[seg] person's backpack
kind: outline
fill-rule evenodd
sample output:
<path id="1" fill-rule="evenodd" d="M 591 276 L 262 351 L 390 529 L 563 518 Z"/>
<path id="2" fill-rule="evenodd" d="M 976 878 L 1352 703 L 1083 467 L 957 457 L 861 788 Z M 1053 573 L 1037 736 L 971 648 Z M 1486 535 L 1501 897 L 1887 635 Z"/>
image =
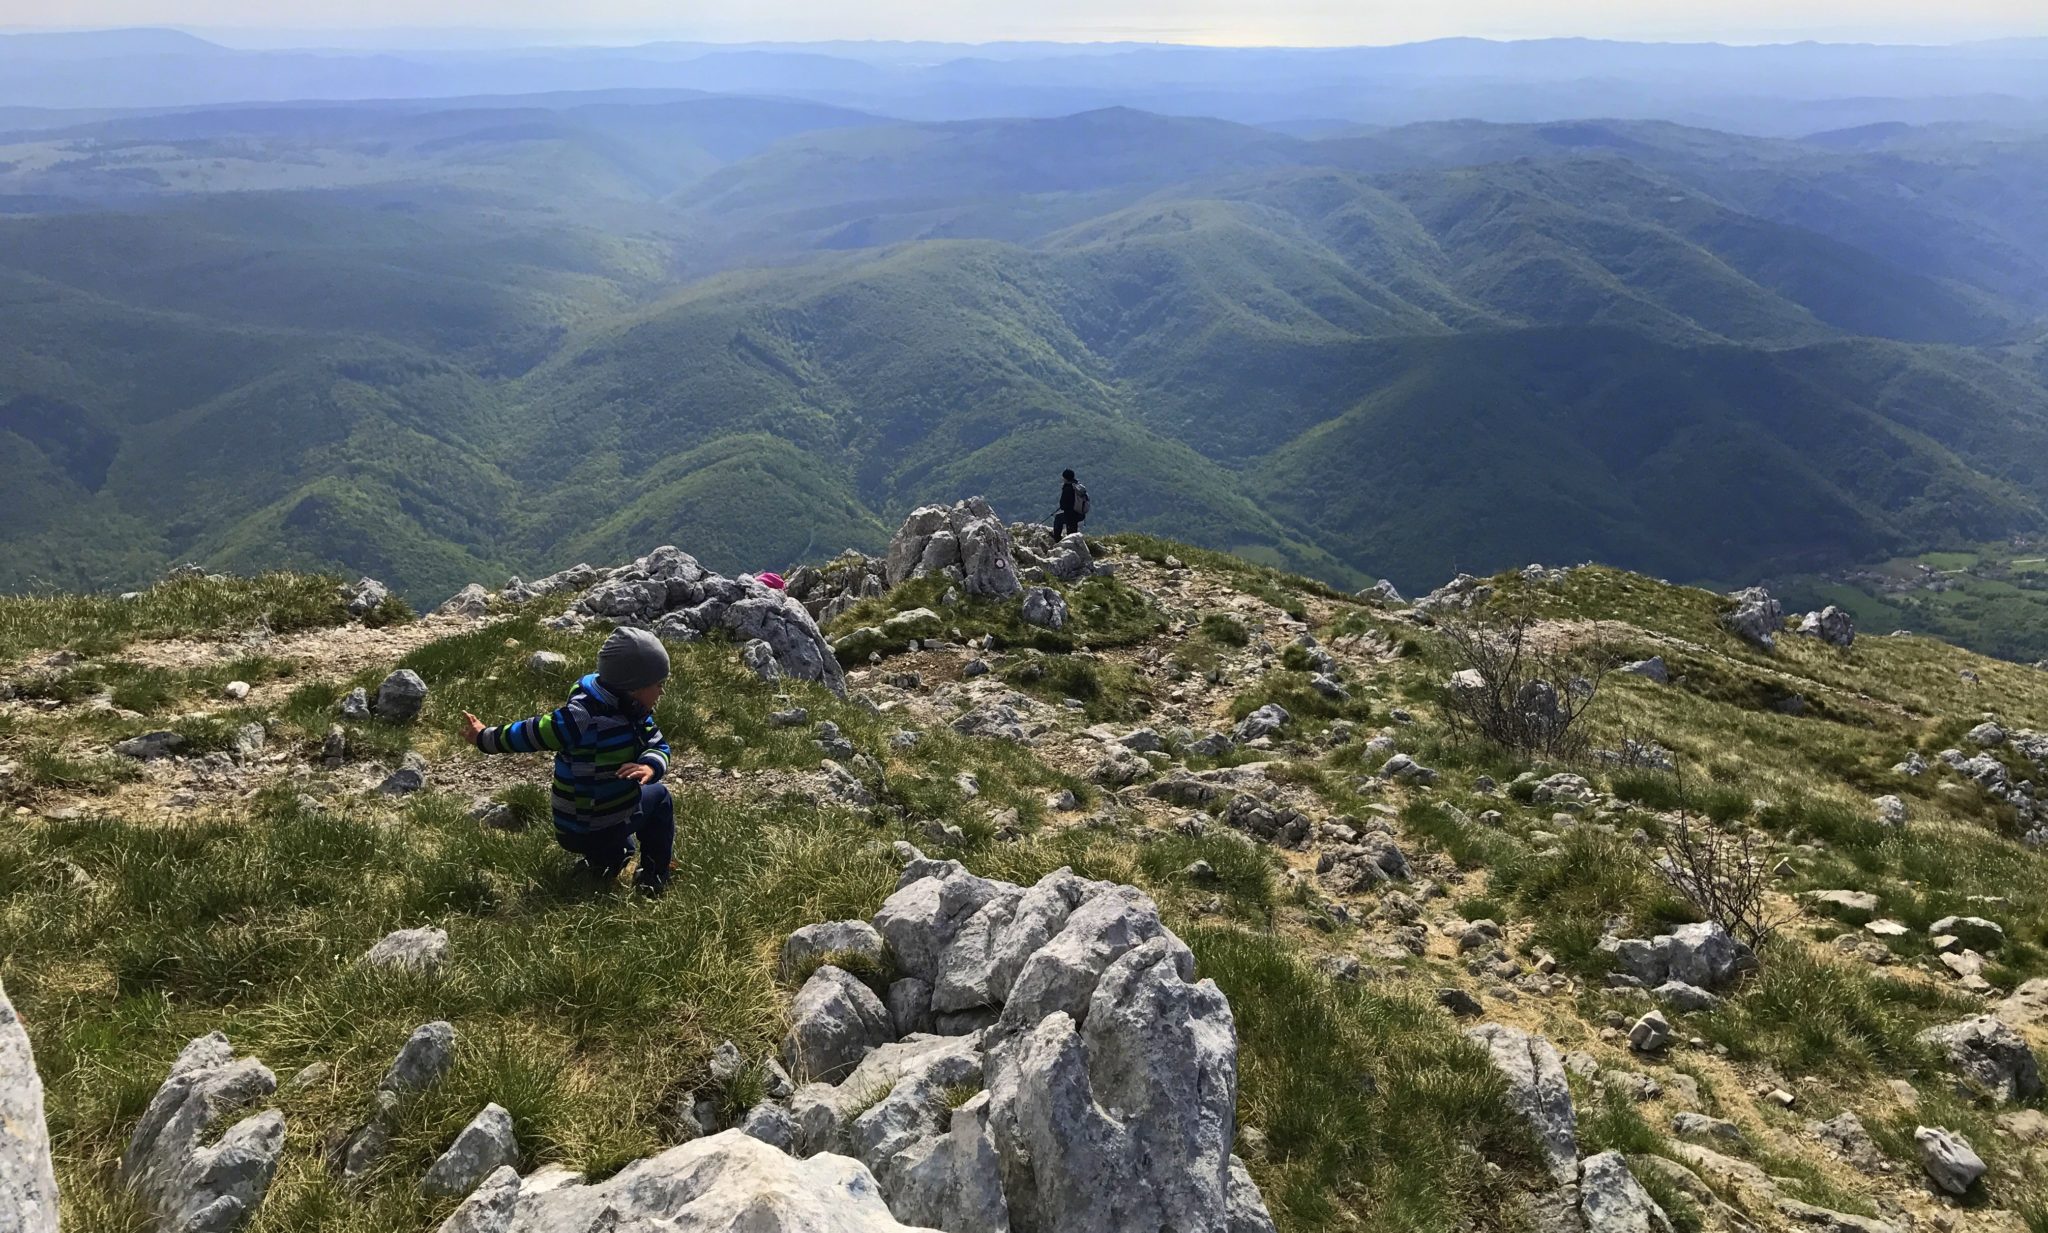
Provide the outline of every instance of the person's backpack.
<path id="1" fill-rule="evenodd" d="M 1077 483 L 1075 487 L 1075 497 L 1074 508 L 1076 517 L 1081 520 L 1085 520 L 1088 516 L 1090 511 L 1090 496 L 1085 486 Z"/>

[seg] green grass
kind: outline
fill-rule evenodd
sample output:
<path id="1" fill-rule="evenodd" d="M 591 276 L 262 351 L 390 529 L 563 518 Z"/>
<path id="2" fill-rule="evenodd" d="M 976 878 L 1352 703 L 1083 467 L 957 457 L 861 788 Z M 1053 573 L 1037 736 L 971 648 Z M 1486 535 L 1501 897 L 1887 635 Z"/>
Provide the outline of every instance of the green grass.
<path id="1" fill-rule="evenodd" d="M 229 632 L 261 624 L 278 633 L 341 624 L 348 618 L 334 577 L 276 572 L 252 578 L 189 578 L 160 583 L 130 601 L 111 596 L 46 595 L 40 596 L 0 596 L 0 661 L 40 651 L 66 649 L 85 655 L 103 655 L 140 640 L 192 635 L 195 631 Z"/>
<path id="2" fill-rule="evenodd" d="M 948 589 L 959 591 L 958 585 L 939 575 L 907 582 L 881 597 L 862 601 L 832 621 L 828 633 L 837 640 L 843 663 L 863 663 L 872 651 L 886 656 L 904 649 L 894 641 L 858 636 L 863 629 L 877 628 L 892 615 L 926 607 L 939 614 L 945 630 L 958 629 L 966 639 L 994 636 L 998 647 L 1028 648 L 1054 653 L 1128 646 L 1149 638 L 1164 630 L 1163 616 L 1144 596 L 1115 577 L 1096 576 L 1070 586 L 1058 585 L 1069 606 L 1069 622 L 1058 632 L 1023 622 L 1021 600 L 961 595 L 958 603 L 946 606 L 939 601 Z"/>

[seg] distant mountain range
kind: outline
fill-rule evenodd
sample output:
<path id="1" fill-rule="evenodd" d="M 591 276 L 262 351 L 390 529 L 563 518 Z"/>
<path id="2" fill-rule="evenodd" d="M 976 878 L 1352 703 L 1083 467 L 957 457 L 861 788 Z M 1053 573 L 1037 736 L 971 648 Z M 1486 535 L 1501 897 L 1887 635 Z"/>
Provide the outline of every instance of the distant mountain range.
<path id="1" fill-rule="evenodd" d="M 1464 38 L 1385 47 L 1232 49 L 1151 44 L 656 43 L 625 47 L 234 50 L 171 30 L 0 36 L 0 108 L 140 108 L 313 99 L 351 100 L 629 89 L 680 89 L 797 98 L 919 120 L 1061 115 L 1116 106 L 1318 131 L 1349 124 L 1396 125 L 1451 118 L 1533 123 L 1591 116 L 1668 120 L 1763 135 L 1792 136 L 1883 121 L 2048 124 L 2048 39 L 2019 39 L 1936 46 L 1795 43 L 1764 46 L 1624 42 L 1570 38 L 1504 42 Z"/>
<path id="2" fill-rule="evenodd" d="M 615 94 L 494 100 L 276 105 L 123 115 L 0 137 L 0 488 L 0 587 L 130 585 L 185 557 L 243 569 L 287 563 L 374 573 L 429 601 L 467 583 L 683 543 L 721 569 L 765 568 L 853 544 L 872 548 L 913 504 L 985 491 L 1011 517 L 1048 517 L 1063 465 L 1083 471 L 1103 527 L 1153 529 L 1350 584 L 1383 574 L 1412 589 L 1465 570 L 1595 558 L 1684 580 L 1732 581 L 2044 530 L 2048 480 L 2048 137 L 1999 129 L 1893 124 L 1793 141 L 1633 121 L 1342 127 L 1323 137 L 1117 108 L 1054 117 L 909 123 L 800 99 Z"/>

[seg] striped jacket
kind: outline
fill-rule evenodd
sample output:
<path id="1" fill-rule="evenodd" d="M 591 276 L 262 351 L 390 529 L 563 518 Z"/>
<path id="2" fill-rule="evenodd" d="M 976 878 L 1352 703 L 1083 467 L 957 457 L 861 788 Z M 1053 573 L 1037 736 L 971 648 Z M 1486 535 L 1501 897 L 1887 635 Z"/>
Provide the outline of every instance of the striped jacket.
<path id="1" fill-rule="evenodd" d="M 652 767 L 656 781 L 666 774 L 670 749 L 653 718 L 631 702 L 602 687 L 594 674 L 583 677 L 564 705 L 546 714 L 483 730 L 476 747 L 487 754 L 555 751 L 552 803 L 555 827 L 572 832 L 599 831 L 627 823 L 639 808 L 640 785 L 618 777 L 619 768 L 632 761 Z"/>

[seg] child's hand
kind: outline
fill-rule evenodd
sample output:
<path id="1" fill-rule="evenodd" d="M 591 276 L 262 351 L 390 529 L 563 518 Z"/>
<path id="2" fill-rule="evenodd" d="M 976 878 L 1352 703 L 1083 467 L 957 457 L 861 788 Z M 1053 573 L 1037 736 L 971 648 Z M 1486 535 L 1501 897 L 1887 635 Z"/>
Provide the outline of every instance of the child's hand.
<path id="1" fill-rule="evenodd" d="M 464 711 L 463 735 L 466 741 L 474 746 L 485 729 L 485 725 L 474 714 Z"/>
<path id="2" fill-rule="evenodd" d="M 650 783 L 654 777 L 654 769 L 644 763 L 633 762 L 621 766 L 617 773 L 618 778 L 630 780 L 642 785 Z"/>

